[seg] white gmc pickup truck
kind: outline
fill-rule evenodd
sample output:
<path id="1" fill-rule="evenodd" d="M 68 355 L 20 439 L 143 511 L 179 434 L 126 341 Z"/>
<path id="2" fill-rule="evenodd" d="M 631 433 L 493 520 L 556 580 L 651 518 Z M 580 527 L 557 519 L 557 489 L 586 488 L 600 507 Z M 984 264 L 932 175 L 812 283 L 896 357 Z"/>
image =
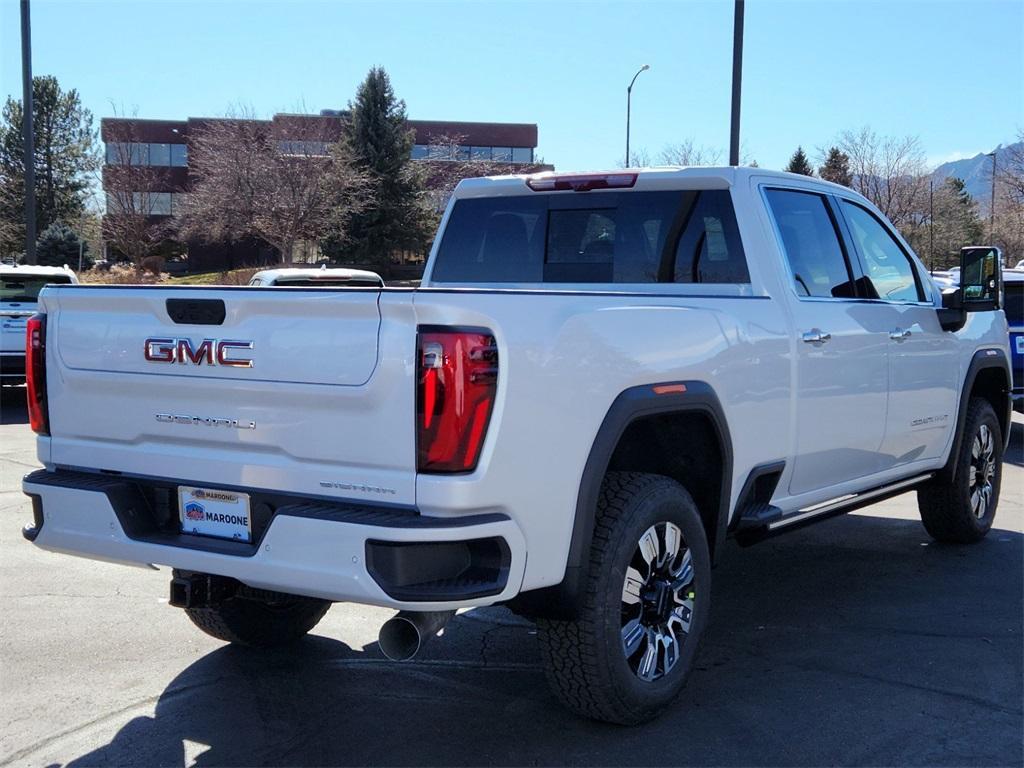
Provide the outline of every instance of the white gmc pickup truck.
<path id="1" fill-rule="evenodd" d="M 708 620 L 712 566 L 729 536 L 748 544 L 915 488 L 925 528 L 939 541 L 965 543 L 982 539 L 993 524 L 1010 416 L 1010 367 L 997 252 L 986 247 L 964 251 L 961 286 L 942 295 L 904 240 L 869 202 L 846 188 L 801 176 L 743 168 L 687 168 L 576 175 L 553 174 L 466 180 L 454 192 L 419 288 L 46 287 L 28 327 L 28 392 L 42 469 L 23 480 L 35 516 L 23 534 L 41 548 L 98 559 L 174 568 L 170 597 L 202 630 L 227 641 L 257 646 L 291 642 L 310 630 L 335 600 L 400 609 L 381 630 L 381 648 L 390 658 L 409 658 L 457 609 L 502 603 L 537 622 L 541 650 L 555 694 L 580 714 L 616 723 L 640 723 L 668 705 L 684 684 Z"/>

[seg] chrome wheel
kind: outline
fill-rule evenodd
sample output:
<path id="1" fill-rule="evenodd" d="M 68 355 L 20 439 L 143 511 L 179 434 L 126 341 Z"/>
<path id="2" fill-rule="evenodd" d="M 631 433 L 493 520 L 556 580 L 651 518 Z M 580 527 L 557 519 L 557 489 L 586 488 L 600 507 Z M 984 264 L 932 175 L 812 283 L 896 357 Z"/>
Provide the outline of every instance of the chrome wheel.
<path id="1" fill-rule="evenodd" d="M 988 512 L 994 493 L 994 478 L 996 469 L 994 437 L 991 430 L 986 424 L 982 424 L 974 438 L 972 446 L 969 474 L 969 490 L 972 513 L 979 520 L 983 519 Z"/>
<path id="2" fill-rule="evenodd" d="M 623 652 L 633 672 L 643 681 L 653 681 L 669 673 L 679 660 L 682 646 L 689 631 L 693 615 L 695 595 L 692 556 L 683 539 L 680 529 L 671 522 L 652 525 L 640 538 L 624 579 L 621 612 L 621 636 Z"/>

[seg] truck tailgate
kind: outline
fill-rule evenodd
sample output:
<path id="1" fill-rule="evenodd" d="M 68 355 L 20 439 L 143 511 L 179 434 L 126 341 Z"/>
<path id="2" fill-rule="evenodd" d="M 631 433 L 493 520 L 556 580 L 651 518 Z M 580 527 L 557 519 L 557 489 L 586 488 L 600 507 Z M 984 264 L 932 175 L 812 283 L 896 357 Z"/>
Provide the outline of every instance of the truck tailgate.
<path id="1" fill-rule="evenodd" d="M 163 477 L 226 486 L 262 488 L 307 495 L 333 496 L 405 504 L 414 502 L 415 469 L 413 356 L 415 347 L 415 323 L 409 295 L 400 293 L 382 304 L 380 291 L 351 289 L 139 288 L 112 286 L 47 290 L 42 303 L 48 318 L 48 386 L 51 435 L 48 460 L 51 464 Z"/>

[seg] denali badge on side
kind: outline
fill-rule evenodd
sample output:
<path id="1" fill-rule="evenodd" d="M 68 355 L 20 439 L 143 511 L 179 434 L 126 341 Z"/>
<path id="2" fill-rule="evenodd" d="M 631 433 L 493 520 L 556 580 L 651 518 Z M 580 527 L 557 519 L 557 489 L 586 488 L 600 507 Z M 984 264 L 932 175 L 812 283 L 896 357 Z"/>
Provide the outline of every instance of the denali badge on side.
<path id="1" fill-rule="evenodd" d="M 192 425 L 199 425 L 215 427 L 225 427 L 239 429 L 255 429 L 256 425 L 254 421 L 240 421 L 236 419 L 202 417 L 187 415 L 159 413 L 154 416 L 158 422 Z"/>
<path id="2" fill-rule="evenodd" d="M 146 339 L 144 345 L 144 356 L 147 361 L 161 363 L 174 363 L 217 366 L 239 367 L 252 368 L 254 363 L 251 358 L 231 356 L 233 350 L 252 350 L 255 344 L 251 341 L 205 339 L 194 348 L 189 338 L 167 338 L 158 337 Z"/>

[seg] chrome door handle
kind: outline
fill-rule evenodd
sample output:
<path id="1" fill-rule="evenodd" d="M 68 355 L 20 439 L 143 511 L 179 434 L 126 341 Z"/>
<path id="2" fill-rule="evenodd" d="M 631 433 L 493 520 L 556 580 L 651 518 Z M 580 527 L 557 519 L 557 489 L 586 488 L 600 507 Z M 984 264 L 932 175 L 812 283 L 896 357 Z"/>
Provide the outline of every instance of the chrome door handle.
<path id="1" fill-rule="evenodd" d="M 802 341 L 806 343 L 817 344 L 819 345 L 828 342 L 831 338 L 831 334 L 827 332 L 824 332 L 816 328 L 802 334 Z"/>
<path id="2" fill-rule="evenodd" d="M 913 333 L 908 329 L 897 328 L 889 333 L 890 338 L 896 341 L 901 342 L 909 338 Z"/>

